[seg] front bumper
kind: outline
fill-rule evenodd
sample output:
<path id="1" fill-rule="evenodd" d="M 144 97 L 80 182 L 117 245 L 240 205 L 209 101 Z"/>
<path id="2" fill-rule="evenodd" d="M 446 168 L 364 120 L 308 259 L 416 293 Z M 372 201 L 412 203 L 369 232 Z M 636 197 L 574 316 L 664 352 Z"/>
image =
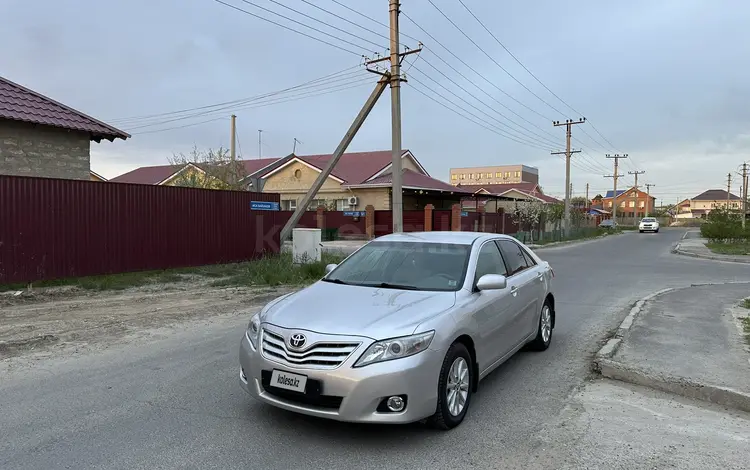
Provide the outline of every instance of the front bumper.
<path id="1" fill-rule="evenodd" d="M 355 368 L 351 367 L 371 343 L 362 344 L 338 368 L 326 370 L 291 367 L 268 359 L 252 346 L 244 333 L 239 352 L 240 372 L 240 385 L 249 394 L 262 402 L 291 411 L 317 417 L 349 422 L 374 423 L 408 423 L 421 420 L 435 414 L 437 403 L 438 379 L 444 356 L 442 352 L 429 349 L 410 357 Z M 305 376 L 320 383 L 319 400 L 306 400 L 304 396 L 283 392 L 279 393 L 264 383 L 264 374 L 268 385 L 268 376 L 273 369 Z M 377 411 L 382 399 L 395 395 L 407 395 L 406 408 L 400 412 Z"/>
<path id="2" fill-rule="evenodd" d="M 648 226 L 641 225 L 640 227 L 639 225 L 639 231 L 655 231 L 659 230 L 659 226 L 648 225 Z"/>

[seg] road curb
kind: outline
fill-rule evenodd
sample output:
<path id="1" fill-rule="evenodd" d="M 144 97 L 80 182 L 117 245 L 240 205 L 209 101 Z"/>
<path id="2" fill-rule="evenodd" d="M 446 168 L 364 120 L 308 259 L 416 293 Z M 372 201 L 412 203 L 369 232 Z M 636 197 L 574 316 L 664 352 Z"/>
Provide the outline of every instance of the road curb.
<path id="1" fill-rule="evenodd" d="M 745 258 L 741 258 L 729 256 L 709 255 L 705 255 L 688 251 L 683 250 L 679 247 L 681 247 L 681 243 L 679 243 L 672 249 L 672 253 L 674 254 L 696 258 L 719 261 L 723 261 L 736 263 L 743 264 L 750 264 L 750 259 Z"/>
<path id="2" fill-rule="evenodd" d="M 622 235 L 627 232 L 618 233 L 602 235 L 590 238 L 575 240 L 555 242 L 543 245 L 526 245 L 531 249 L 535 251 L 540 250 L 552 248 L 582 244 L 595 241 L 609 237 Z"/>
<path id="3" fill-rule="evenodd" d="M 726 406 L 745 411 L 750 413 L 750 394 L 737 390 L 696 382 L 683 378 L 651 373 L 639 368 L 631 367 L 610 359 L 600 359 L 598 366 L 601 373 L 604 377 L 650 388 L 689 398 Z"/>
<path id="4" fill-rule="evenodd" d="M 659 296 L 679 290 L 695 287 L 740 284 L 748 284 L 748 281 L 731 281 L 729 282 L 717 282 L 695 283 L 681 287 L 675 287 L 663 289 L 648 295 L 638 300 L 620 325 L 615 333 L 595 355 L 594 364 L 595 368 L 603 377 L 648 387 L 686 397 L 726 406 L 750 412 L 750 394 L 741 391 L 709 384 L 699 383 L 680 377 L 667 376 L 646 371 L 640 368 L 626 365 L 612 359 L 622 344 L 626 339 L 636 319 L 644 309 L 647 302 Z"/>

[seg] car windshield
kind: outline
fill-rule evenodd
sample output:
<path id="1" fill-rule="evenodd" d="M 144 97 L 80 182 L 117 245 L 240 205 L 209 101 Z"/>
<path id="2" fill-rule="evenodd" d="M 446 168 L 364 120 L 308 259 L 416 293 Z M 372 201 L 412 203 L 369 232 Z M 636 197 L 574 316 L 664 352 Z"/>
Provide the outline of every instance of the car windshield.
<path id="1" fill-rule="evenodd" d="M 325 281 L 346 284 L 399 289 L 437 291 L 458 291 L 463 284 L 468 263 L 471 245 L 432 243 L 385 241 L 376 241 L 367 244 L 343 262 L 323 279 Z"/>
<path id="2" fill-rule="evenodd" d="M 643 222 L 650 223 L 656 222 L 656 219 L 652 218 L 645 218 L 641 221 Z"/>

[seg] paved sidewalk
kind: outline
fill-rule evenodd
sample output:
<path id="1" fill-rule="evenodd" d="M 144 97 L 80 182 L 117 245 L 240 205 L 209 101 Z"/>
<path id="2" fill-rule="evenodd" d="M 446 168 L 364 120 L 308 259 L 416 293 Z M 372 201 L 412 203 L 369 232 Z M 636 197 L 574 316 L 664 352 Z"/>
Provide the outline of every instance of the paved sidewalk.
<path id="1" fill-rule="evenodd" d="M 591 382 L 571 398 L 571 402 L 556 419 L 545 425 L 537 437 L 539 453 L 531 458 L 526 468 L 565 470 L 591 469 L 614 470 L 643 470 L 666 469 L 696 470 L 719 469 L 745 470 L 750 467 L 750 414 L 637 386 L 604 379 Z"/>
<path id="2" fill-rule="evenodd" d="M 676 394 L 750 411 L 750 350 L 737 319 L 739 300 L 750 296 L 750 283 L 696 286 L 673 290 L 654 297 L 642 303 L 632 324 L 621 328 L 622 340 L 610 358 L 600 360 L 601 373 L 607 377 L 650 387 Z"/>
<path id="3" fill-rule="evenodd" d="M 687 233 L 685 238 L 678 243 L 673 250 L 674 253 L 681 255 L 714 260 L 727 261 L 741 263 L 750 263 L 750 256 L 732 255 L 726 255 L 714 253 L 706 247 L 707 240 L 700 237 L 700 232 L 694 232 L 692 231 Z M 697 237 L 694 235 L 697 233 Z"/>

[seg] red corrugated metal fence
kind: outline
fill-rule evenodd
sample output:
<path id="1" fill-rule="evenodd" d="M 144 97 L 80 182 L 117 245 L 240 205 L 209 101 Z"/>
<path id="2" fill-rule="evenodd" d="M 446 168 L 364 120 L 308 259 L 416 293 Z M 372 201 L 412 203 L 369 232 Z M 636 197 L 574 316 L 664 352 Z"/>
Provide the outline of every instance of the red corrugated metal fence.
<path id="1" fill-rule="evenodd" d="M 259 257 L 265 252 L 279 252 L 279 233 L 285 219 L 275 211 L 251 211 L 250 201 L 279 202 L 279 194 L 209 190 L 173 187 L 10 176 L 0 174 L 0 284 L 143 270 L 151 270 L 242 261 Z"/>

